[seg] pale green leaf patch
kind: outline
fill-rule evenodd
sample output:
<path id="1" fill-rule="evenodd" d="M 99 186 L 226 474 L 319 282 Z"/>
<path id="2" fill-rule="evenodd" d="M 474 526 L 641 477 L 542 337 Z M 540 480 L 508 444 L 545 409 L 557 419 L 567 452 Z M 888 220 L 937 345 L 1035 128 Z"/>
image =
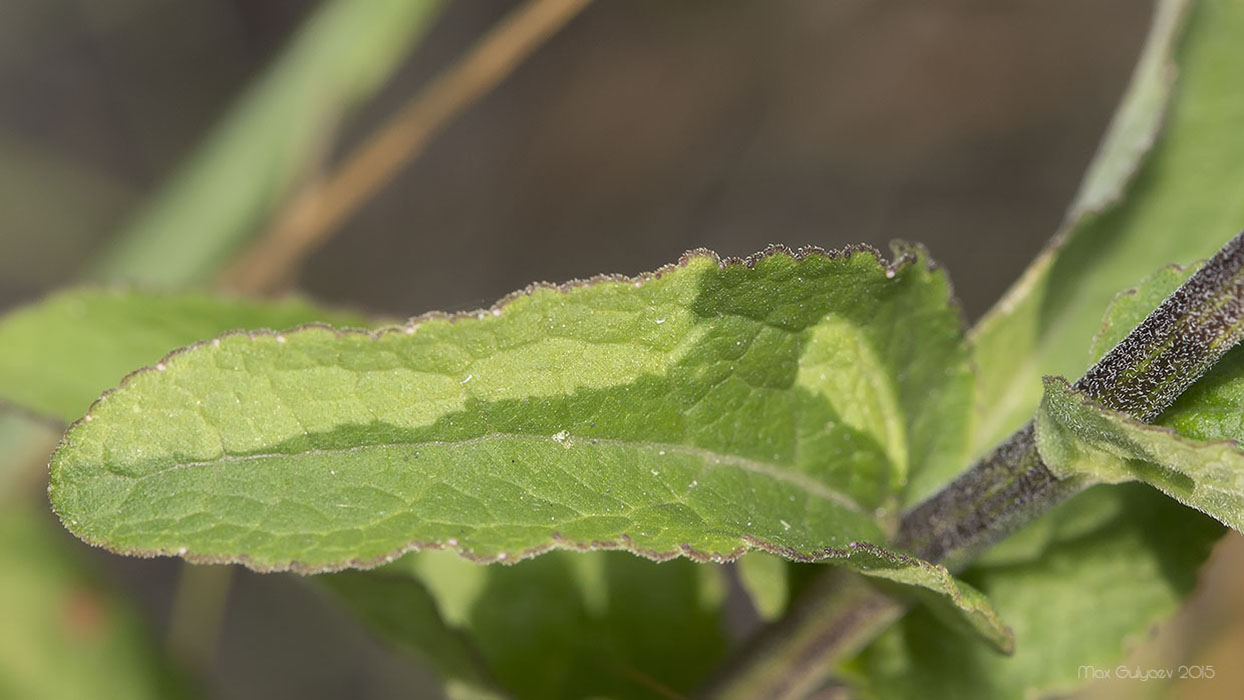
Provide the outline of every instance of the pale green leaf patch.
<path id="1" fill-rule="evenodd" d="M 740 585 L 747 592 L 755 611 L 763 620 L 771 622 L 779 618 L 786 609 L 789 597 L 788 563 L 781 558 L 763 553 L 749 553 L 738 560 L 736 565 Z"/>

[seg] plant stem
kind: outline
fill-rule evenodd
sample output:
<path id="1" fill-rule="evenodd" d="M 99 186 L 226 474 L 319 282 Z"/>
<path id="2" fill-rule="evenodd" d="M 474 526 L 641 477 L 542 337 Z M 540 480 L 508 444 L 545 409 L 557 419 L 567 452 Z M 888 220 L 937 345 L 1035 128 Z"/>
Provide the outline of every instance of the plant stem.
<path id="1" fill-rule="evenodd" d="M 941 563 L 953 572 L 959 570 L 982 551 L 1083 488 L 1083 484 L 1073 479 L 1058 479 L 1043 462 L 1036 447 L 1034 422 L 1030 422 L 935 495 L 908 512 L 903 519 L 894 545 L 923 559 Z"/>
<path id="2" fill-rule="evenodd" d="M 1074 385 L 1105 408 L 1126 413 L 1149 423 L 1244 336 L 1244 235 L 1234 237 Z M 762 632 L 706 691 L 709 698 L 804 698 L 823 684 L 837 663 L 855 653 L 905 612 L 906 604 L 871 585 L 862 577 L 833 569 L 822 575 L 779 622 Z M 1076 477 L 1059 478 L 1043 462 L 1036 445 L 1036 425 L 1030 422 L 931 498 L 909 511 L 902 520 L 894 545 L 927 560 L 941 563 L 953 572 L 963 568 L 982 551 L 1083 489 L 1087 482 Z"/>
<path id="3" fill-rule="evenodd" d="M 199 677 L 205 677 L 210 671 L 215 658 L 221 623 L 228 598 L 233 570 L 231 566 L 219 565 L 193 565 L 184 563 L 180 568 L 179 577 L 169 621 L 167 644 L 170 654 L 179 665 Z"/>
<path id="4" fill-rule="evenodd" d="M 1179 287 L 1080 379 L 1074 387 L 1110 410 L 1126 413 L 1144 422 L 1151 422 L 1168 407 L 1193 383 L 1244 337 L 1244 232 L 1230 240 L 1190 278 Z"/>
<path id="5" fill-rule="evenodd" d="M 781 619 L 750 639 L 724 674 L 719 674 L 700 696 L 725 700 L 749 700 L 756 698 L 791 700 L 808 697 L 822 685 L 832 670 L 834 660 L 851 657 L 906 612 L 907 603 L 884 593 L 863 576 L 842 568 L 832 567 L 812 582 Z"/>
<path id="6" fill-rule="evenodd" d="M 240 246 L 247 244 L 272 208 L 284 200 L 316 163 L 330 142 L 341 119 L 376 93 L 431 27 L 444 3 L 440 0 L 329 0 L 298 5 L 315 8 L 280 52 L 151 199 L 138 210 L 136 218 L 109 243 L 89 269 L 91 279 L 140 283 L 161 289 L 208 284 Z"/>

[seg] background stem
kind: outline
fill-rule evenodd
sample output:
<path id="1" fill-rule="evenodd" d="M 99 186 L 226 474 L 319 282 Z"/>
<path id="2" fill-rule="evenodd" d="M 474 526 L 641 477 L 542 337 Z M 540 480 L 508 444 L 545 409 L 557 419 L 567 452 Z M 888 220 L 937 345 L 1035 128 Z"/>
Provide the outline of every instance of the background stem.
<path id="1" fill-rule="evenodd" d="M 704 692 L 704 697 L 744 700 L 763 698 L 794 700 L 807 697 L 824 683 L 837 660 L 851 657 L 907 611 L 907 603 L 884 593 L 863 576 L 842 568 L 832 567 L 819 577 L 795 600 L 787 614 L 753 638 L 741 652 L 743 663 L 732 667 L 732 672 L 718 677 Z"/>
<path id="2" fill-rule="evenodd" d="M 223 287 L 254 293 L 268 291 L 282 282 L 284 276 L 331 236 L 350 216 L 371 199 L 449 123 L 499 84 L 548 39 L 587 6 L 590 0 L 530 0 L 510 13 L 475 44 L 469 52 L 414 96 L 361 144 L 327 177 L 312 181 L 277 213 L 265 233 L 224 272 L 219 281 Z"/>
<path id="3" fill-rule="evenodd" d="M 232 566 L 216 565 L 195 565 L 182 563 L 174 599 L 170 614 L 167 646 L 170 654 L 180 667 L 202 677 L 210 671 L 215 658 L 221 624 L 231 585 L 233 570 Z"/>

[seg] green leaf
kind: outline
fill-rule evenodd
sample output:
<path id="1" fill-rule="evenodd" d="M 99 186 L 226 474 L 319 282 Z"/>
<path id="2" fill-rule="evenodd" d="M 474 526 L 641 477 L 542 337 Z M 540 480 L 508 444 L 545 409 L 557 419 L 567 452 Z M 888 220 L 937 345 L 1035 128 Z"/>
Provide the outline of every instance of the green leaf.
<path id="1" fill-rule="evenodd" d="M 855 542 L 850 545 L 850 555 L 845 561 L 829 560 L 835 563 L 842 563 L 861 573 L 884 581 L 876 584 L 899 596 L 912 599 L 926 605 L 942 620 L 953 627 L 971 631 L 997 651 L 1010 655 L 1014 648 L 1014 635 L 1012 629 L 1003 622 L 986 597 L 977 590 L 952 576 L 944 566 L 930 563 L 912 556 L 866 543 Z M 775 578 L 763 583 L 759 591 L 773 606 L 772 599 L 778 597 L 772 589 L 780 580 Z M 752 580 L 754 586 L 763 582 Z"/>
<path id="2" fill-rule="evenodd" d="M 863 571 L 872 576 L 888 579 L 903 586 L 899 592 L 924 604 L 925 608 L 950 628 L 971 633 L 989 644 L 992 649 L 1006 655 L 1013 654 L 1015 647 L 1015 637 L 1013 629 L 1003 622 L 987 597 L 971 585 L 955 579 L 944 567 L 932 565 L 921 560 L 909 558 L 903 565 L 889 568 Z"/>
<path id="3" fill-rule="evenodd" d="M 444 552 L 415 553 L 373 572 L 346 574 L 360 585 L 352 591 L 338 590 L 339 573 L 322 577 L 353 606 L 362 600 L 379 615 L 390 604 L 399 605 L 407 595 L 417 595 L 421 580 L 439 603 L 441 616 L 452 628 L 472 636 L 490 673 L 507 692 L 518 698 L 660 697 L 692 691 L 721 658 L 726 648 L 721 612 L 726 587 L 719 568 L 678 561 L 655 564 L 619 552 L 554 553 L 515 567 L 481 566 Z M 426 633 L 368 617 L 387 636 L 405 646 L 428 641 Z"/>
<path id="4" fill-rule="evenodd" d="M 160 699 L 186 696 L 185 689 L 169 671 L 137 616 L 82 566 L 42 509 L 17 498 L 7 498 L 0 510 L 0 620 L 0 698 L 143 698 Z"/>
<path id="5" fill-rule="evenodd" d="M 302 300 L 290 299 L 278 302 L 255 302 L 196 293 L 164 294 L 86 288 L 60 292 L 37 304 L 18 309 L 0 318 L 0 397 L 26 410 L 67 422 L 74 420 L 106 389 L 135 368 L 155 362 L 175 348 L 234 329 L 287 328 L 316 321 L 358 326 L 373 325 L 369 320 L 359 315 L 325 311 Z"/>
<path id="6" fill-rule="evenodd" d="M 431 25 L 443 3 L 439 0 L 335 0 L 321 4 L 270 68 L 248 90 L 157 196 L 143 210 L 105 253 L 92 272 L 92 277 L 172 287 L 208 281 L 234 250 L 256 230 L 274 206 L 283 200 L 331 146 L 334 132 L 344 117 L 378 90 Z"/>
<path id="7" fill-rule="evenodd" d="M 1174 53 L 1182 25 L 1195 0 L 1161 0 L 1156 5 L 1147 42 L 1134 69 L 1133 77 L 1086 173 L 1067 215 L 1067 220 L 1075 224 L 1096 213 L 1118 204 L 1159 135 L 1177 73 L 1173 65 Z"/>
<path id="8" fill-rule="evenodd" d="M 1038 447 L 1046 464 L 1060 475 L 1086 477 L 1101 483 L 1146 482 L 1186 505 L 1193 507 L 1238 530 L 1244 530 L 1244 455 L 1238 442 L 1203 442 L 1182 437 L 1172 429 L 1140 423 L 1125 414 L 1108 411 L 1073 389 L 1062 378 L 1049 378 L 1046 383 L 1046 393 L 1038 418 Z M 1244 402 L 1235 408 L 1233 422 L 1238 425 L 1244 412 Z"/>
<path id="9" fill-rule="evenodd" d="M 429 316 L 375 335 L 313 327 L 288 332 L 229 335 L 170 356 L 154 368 L 136 373 L 71 429 L 52 463 L 52 501 L 69 528 L 84 539 L 130 554 L 178 554 L 200 561 L 240 561 L 259 569 L 321 570 L 371 565 L 416 547 L 450 547 L 476 559 L 513 561 L 553 548 L 623 548 L 654 558 L 732 559 L 748 549 L 767 549 L 798 560 L 838 559 L 868 573 L 932 586 L 953 601 L 965 600 L 945 570 L 903 557 L 864 542 L 884 543 L 895 513 L 923 469 L 944 469 L 962 459 L 970 376 L 945 276 L 913 251 L 891 268 L 868 249 L 835 254 L 774 250 L 751 261 L 723 264 L 707 253 L 694 254 L 654 275 L 637 279 L 605 278 L 564 288 L 532 288 L 487 311 L 463 317 Z"/>
<path id="10" fill-rule="evenodd" d="M 319 577 L 317 581 L 342 600 L 355 616 L 399 649 L 409 652 L 441 676 L 450 697 L 503 698 L 485 667 L 479 651 L 471 640 L 459 630 L 447 625 L 437 607 L 437 601 L 425 587 L 411 577 L 379 570 L 370 572 L 345 572 Z"/>
<path id="11" fill-rule="evenodd" d="M 647 279 L 603 279 L 565 289 L 533 288 L 490 310 L 463 318 L 429 317 L 375 335 L 313 327 L 290 332 L 226 336 L 173 355 L 154 369 L 136 373 L 70 430 L 52 465 L 52 500 L 73 532 L 123 551 L 177 553 L 210 560 L 243 560 L 258 568 L 326 569 L 381 561 L 417 543 L 452 547 L 482 560 L 515 560 L 550 547 L 622 547 L 650 555 L 726 559 L 757 545 L 779 548 L 795 559 L 845 555 L 852 540 L 885 541 L 873 510 L 893 508 L 908 467 L 890 458 L 908 451 L 926 459 L 963 438 L 953 414 L 964 409 L 968 379 L 954 313 L 947 307 L 945 277 L 913 259 L 892 270 L 865 251 L 844 255 L 771 253 L 745 266 L 697 253 Z M 891 427 L 833 407 L 849 404 L 861 387 L 909 397 L 907 438 L 896 448 Z M 869 350 L 881 357 L 862 373 L 884 368 L 888 373 L 843 388 L 832 362 L 861 359 Z M 899 333 L 909 342 L 884 342 Z"/>

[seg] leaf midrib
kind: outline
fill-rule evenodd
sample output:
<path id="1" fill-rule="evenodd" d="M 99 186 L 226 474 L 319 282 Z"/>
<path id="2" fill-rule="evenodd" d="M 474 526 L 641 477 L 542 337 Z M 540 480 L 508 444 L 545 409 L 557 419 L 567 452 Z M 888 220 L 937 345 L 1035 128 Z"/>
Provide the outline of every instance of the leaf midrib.
<path id="1" fill-rule="evenodd" d="M 643 451 L 661 451 L 696 458 L 705 464 L 730 466 L 799 487 L 807 494 L 838 505 L 860 514 L 870 514 L 869 510 L 847 495 L 831 488 L 807 474 L 778 464 L 735 455 L 719 453 L 705 448 L 691 445 L 568 435 L 559 440 L 552 435 L 496 432 L 460 440 L 429 440 L 380 443 L 337 448 L 316 448 L 297 451 L 242 454 L 226 454 L 212 459 L 176 463 L 138 476 L 111 471 L 108 476 L 138 482 L 183 469 L 215 466 L 219 464 L 326 455 L 343 455 L 375 449 L 408 447 L 412 448 L 436 446 L 460 447 L 499 441 L 560 442 L 564 448 L 570 449 L 578 442 Z"/>

